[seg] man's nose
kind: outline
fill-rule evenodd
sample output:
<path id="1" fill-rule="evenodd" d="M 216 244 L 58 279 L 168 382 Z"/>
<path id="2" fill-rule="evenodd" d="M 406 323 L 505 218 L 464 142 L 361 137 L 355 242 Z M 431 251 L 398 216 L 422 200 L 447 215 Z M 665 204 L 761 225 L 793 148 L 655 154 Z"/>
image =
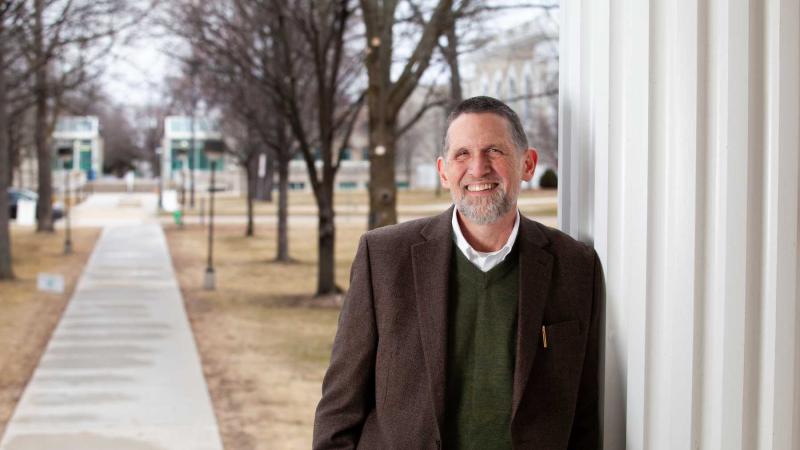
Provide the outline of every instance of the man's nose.
<path id="1" fill-rule="evenodd" d="M 469 172 L 471 176 L 476 177 L 480 177 L 488 174 L 491 170 L 489 159 L 484 152 L 479 152 L 474 156 L 472 157 L 469 166 Z"/>

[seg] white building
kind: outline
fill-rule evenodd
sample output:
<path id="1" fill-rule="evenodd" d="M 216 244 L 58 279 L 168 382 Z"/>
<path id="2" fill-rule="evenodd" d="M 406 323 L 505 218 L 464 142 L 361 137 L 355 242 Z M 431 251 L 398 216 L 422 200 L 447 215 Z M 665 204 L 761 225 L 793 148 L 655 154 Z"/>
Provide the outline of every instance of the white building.
<path id="1" fill-rule="evenodd" d="M 190 170 L 194 168 L 195 186 L 196 191 L 205 190 L 210 182 L 210 175 L 211 165 L 203 150 L 206 142 L 210 140 L 222 140 L 223 136 L 216 122 L 208 117 L 169 116 L 165 119 L 161 158 L 161 175 L 165 183 L 179 186 L 182 181 L 188 189 L 190 185 Z M 217 175 L 215 181 L 220 188 L 238 190 L 240 181 L 239 170 L 231 156 L 227 155 L 216 165 Z M 194 145 L 192 150 L 192 141 Z"/>
<path id="2" fill-rule="evenodd" d="M 95 116 L 67 116 L 58 118 L 52 138 L 54 149 L 70 146 L 73 150 L 73 160 L 67 163 L 65 168 L 72 171 L 74 177 L 76 173 L 80 172 L 82 180 L 91 180 L 102 174 L 103 160 L 103 142 L 100 132 L 99 119 Z M 58 170 L 62 169 L 61 164 L 54 154 L 53 161 L 53 168 Z"/>

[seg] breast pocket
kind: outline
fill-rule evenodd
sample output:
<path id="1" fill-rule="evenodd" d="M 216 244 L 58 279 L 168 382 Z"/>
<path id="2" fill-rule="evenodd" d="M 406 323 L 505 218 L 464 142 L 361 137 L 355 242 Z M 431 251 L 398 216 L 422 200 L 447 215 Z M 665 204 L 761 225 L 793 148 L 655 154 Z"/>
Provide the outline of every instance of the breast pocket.
<path id="1" fill-rule="evenodd" d="M 548 348 L 555 348 L 566 341 L 574 339 L 581 336 L 581 325 L 578 319 L 550 324 L 544 326 L 543 337 L 546 341 Z"/>
<path id="2" fill-rule="evenodd" d="M 585 341 L 583 331 L 579 320 L 572 320 L 545 325 L 542 338 L 546 343 L 546 347 L 541 349 L 544 360 L 552 371 L 560 376 L 578 369 L 583 358 Z"/>

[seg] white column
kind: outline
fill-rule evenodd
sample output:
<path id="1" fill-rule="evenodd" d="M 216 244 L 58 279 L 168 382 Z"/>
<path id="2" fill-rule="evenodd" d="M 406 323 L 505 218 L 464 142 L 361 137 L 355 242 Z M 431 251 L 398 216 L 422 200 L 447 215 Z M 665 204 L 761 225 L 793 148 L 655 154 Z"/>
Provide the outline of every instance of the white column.
<path id="1" fill-rule="evenodd" d="M 605 266 L 607 291 L 602 382 L 605 449 L 800 450 L 800 285 L 798 240 L 800 159 L 800 0 L 564 0 L 561 10 L 560 225 L 567 233 L 595 245 Z"/>

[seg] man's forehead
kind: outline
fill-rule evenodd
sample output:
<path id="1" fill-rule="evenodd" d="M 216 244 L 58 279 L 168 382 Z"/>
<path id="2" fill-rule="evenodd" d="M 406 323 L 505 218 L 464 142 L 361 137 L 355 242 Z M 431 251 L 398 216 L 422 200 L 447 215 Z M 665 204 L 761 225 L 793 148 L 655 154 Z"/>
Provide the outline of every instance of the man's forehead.
<path id="1" fill-rule="evenodd" d="M 479 146 L 491 144 L 500 145 L 511 145 L 512 143 L 510 126 L 507 120 L 502 116 L 492 113 L 464 113 L 456 118 L 450 125 L 447 131 L 451 149 L 457 146 Z"/>

